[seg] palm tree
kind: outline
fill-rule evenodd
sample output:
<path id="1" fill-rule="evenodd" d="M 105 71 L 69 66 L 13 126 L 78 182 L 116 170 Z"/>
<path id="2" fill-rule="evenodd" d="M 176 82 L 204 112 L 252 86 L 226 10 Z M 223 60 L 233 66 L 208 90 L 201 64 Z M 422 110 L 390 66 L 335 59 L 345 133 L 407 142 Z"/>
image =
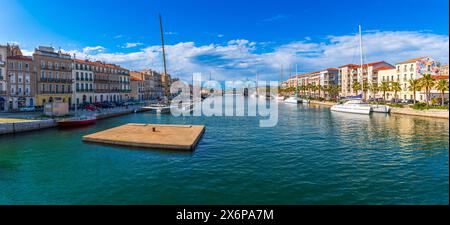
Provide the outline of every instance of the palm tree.
<path id="1" fill-rule="evenodd" d="M 397 92 L 403 91 L 402 90 L 401 86 L 399 82 L 392 82 L 391 85 L 391 90 L 394 91 L 394 101 L 397 102 Z"/>
<path id="2" fill-rule="evenodd" d="M 414 104 L 416 103 L 416 91 L 420 90 L 421 86 L 420 88 L 420 82 L 419 80 L 415 80 L 411 79 L 413 80 L 409 80 L 409 91 L 412 91 L 413 92 L 413 96 Z"/>
<path id="3" fill-rule="evenodd" d="M 318 92 L 319 95 L 319 99 L 321 97 L 321 93 L 322 87 L 319 83 L 318 85 L 317 83 L 316 88 L 317 89 L 319 93 Z"/>
<path id="4" fill-rule="evenodd" d="M 435 86 L 435 79 L 430 76 L 432 75 L 428 74 L 424 74 L 422 78 L 420 80 L 420 87 L 421 85 L 424 89 L 425 87 L 426 95 L 426 100 L 428 107 L 429 105 L 429 100 L 430 92 L 431 88 Z"/>
<path id="5" fill-rule="evenodd" d="M 363 81 L 362 89 L 364 97 L 364 100 L 366 100 L 368 89 L 369 91 L 369 83 L 367 81 Z"/>
<path id="6" fill-rule="evenodd" d="M 386 100 L 386 92 L 389 91 L 390 91 L 390 87 L 388 82 L 383 81 L 382 83 L 381 81 L 381 85 L 379 89 L 379 90 L 383 92 L 383 99 L 385 103 Z"/>
<path id="7" fill-rule="evenodd" d="M 353 92 L 354 90 L 357 96 L 359 90 L 361 90 L 361 86 L 359 82 L 357 81 L 353 81 L 352 86 Z"/>
<path id="8" fill-rule="evenodd" d="M 370 92 L 374 94 L 374 99 L 379 90 L 378 85 L 375 83 L 373 83 L 369 85 L 369 88 Z"/>
<path id="9" fill-rule="evenodd" d="M 436 84 L 436 88 L 439 92 L 440 90 L 441 96 L 441 105 L 444 106 L 444 95 L 445 91 L 448 91 L 449 89 L 449 84 L 448 80 L 444 79 L 439 80 Z"/>

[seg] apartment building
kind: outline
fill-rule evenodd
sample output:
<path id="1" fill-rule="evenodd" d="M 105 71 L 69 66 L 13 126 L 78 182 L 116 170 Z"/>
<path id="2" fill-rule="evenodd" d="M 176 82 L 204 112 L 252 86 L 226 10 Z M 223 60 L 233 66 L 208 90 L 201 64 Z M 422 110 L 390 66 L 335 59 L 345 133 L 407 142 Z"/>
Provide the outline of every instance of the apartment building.
<path id="1" fill-rule="evenodd" d="M 105 101 L 114 102 L 128 101 L 131 97 L 130 74 L 129 70 L 123 68 L 117 65 L 104 63 L 104 62 L 97 61 L 95 62 L 90 62 L 93 73 L 94 79 L 94 102 L 101 102 Z"/>
<path id="2" fill-rule="evenodd" d="M 94 64 L 87 60 L 81 60 L 75 59 L 73 64 L 72 71 L 72 78 L 75 82 L 71 89 L 75 90 L 72 96 L 73 101 L 72 104 L 91 103 L 97 102 L 98 100 L 95 95 L 94 90 L 94 74 L 93 70 Z"/>
<path id="3" fill-rule="evenodd" d="M 384 61 L 379 61 L 377 62 L 373 62 L 365 64 L 361 67 L 360 65 L 353 64 L 349 64 L 339 67 L 339 76 L 341 80 L 341 96 L 345 97 L 362 94 L 364 92 L 361 90 L 353 90 L 353 83 L 358 82 L 361 84 L 367 82 L 368 85 L 376 85 L 379 83 L 378 74 L 379 69 L 391 68 L 395 67 Z M 373 98 L 378 93 L 373 93 L 369 90 L 366 97 L 369 98 Z"/>
<path id="4" fill-rule="evenodd" d="M 390 82 L 388 83 L 397 82 L 400 84 L 402 90 L 398 92 L 396 98 L 399 99 L 413 99 L 414 92 L 410 91 L 409 84 L 410 80 L 420 79 L 424 74 L 439 75 L 439 67 L 437 62 L 433 59 L 429 57 L 419 57 L 421 58 L 416 58 L 397 63 L 394 68 L 386 69 L 379 71 L 379 80 L 378 84 L 381 85 L 381 82 Z M 416 100 L 421 101 L 426 101 L 425 91 L 421 90 L 416 92 Z M 387 100 L 391 100 L 395 97 L 393 91 L 391 91 L 386 93 Z"/>
<path id="5" fill-rule="evenodd" d="M 145 84 L 144 79 L 138 76 L 133 76 L 133 72 L 132 71 L 131 82 L 131 99 L 134 100 L 145 100 L 145 93 L 144 86 Z"/>
<path id="6" fill-rule="evenodd" d="M 72 59 L 70 55 L 60 51 L 56 52 L 53 47 L 39 46 L 34 52 L 33 56 L 35 64 L 37 68 L 38 77 L 37 81 L 38 85 L 35 106 L 43 106 L 47 103 L 52 102 L 65 102 L 70 105 L 72 102 L 72 93 L 71 89 L 72 83 Z"/>
<path id="7" fill-rule="evenodd" d="M 151 100 L 158 99 L 158 98 L 161 99 L 165 94 L 162 81 L 162 77 L 163 75 L 155 71 L 149 69 L 147 70 L 141 71 L 147 77 L 150 89 L 150 98 Z"/>
<path id="8" fill-rule="evenodd" d="M 8 109 L 7 96 L 7 61 L 7 55 L 8 49 L 7 51 L 7 46 L 0 45 L 0 112 L 9 110 Z"/>
<path id="9" fill-rule="evenodd" d="M 7 59 L 8 63 L 7 78 L 7 82 L 9 91 L 8 98 L 8 108 L 13 111 L 18 110 L 25 107 L 35 107 L 35 99 L 37 87 L 37 75 L 36 66 L 33 61 L 32 57 L 17 55 L 19 56 L 9 56 Z"/>
<path id="10" fill-rule="evenodd" d="M 443 76 L 448 75 L 449 75 L 449 65 L 447 64 L 445 65 L 440 66 L 439 71 L 439 75 L 445 75 Z"/>

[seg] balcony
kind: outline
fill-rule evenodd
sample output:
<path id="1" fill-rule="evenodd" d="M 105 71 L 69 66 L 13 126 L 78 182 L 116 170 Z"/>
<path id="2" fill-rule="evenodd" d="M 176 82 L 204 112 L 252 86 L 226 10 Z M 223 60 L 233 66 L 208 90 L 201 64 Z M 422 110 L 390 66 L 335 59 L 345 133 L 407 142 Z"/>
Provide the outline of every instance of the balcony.
<path id="1" fill-rule="evenodd" d="M 60 91 L 41 91 L 38 93 L 43 94 L 71 94 L 70 92 Z"/>
<path id="2" fill-rule="evenodd" d="M 97 89 L 96 88 L 95 93 L 109 93 L 110 92 L 109 89 Z"/>
<path id="3" fill-rule="evenodd" d="M 72 83 L 72 79 L 64 79 L 48 78 L 42 78 L 41 76 L 40 81 L 40 82 L 53 83 Z"/>
<path id="4" fill-rule="evenodd" d="M 0 95 L 6 95 L 7 94 L 6 90 L 0 90 Z"/>
<path id="5" fill-rule="evenodd" d="M 76 92 L 86 93 L 87 92 L 93 92 L 93 89 L 78 89 L 80 88 L 76 89 Z"/>

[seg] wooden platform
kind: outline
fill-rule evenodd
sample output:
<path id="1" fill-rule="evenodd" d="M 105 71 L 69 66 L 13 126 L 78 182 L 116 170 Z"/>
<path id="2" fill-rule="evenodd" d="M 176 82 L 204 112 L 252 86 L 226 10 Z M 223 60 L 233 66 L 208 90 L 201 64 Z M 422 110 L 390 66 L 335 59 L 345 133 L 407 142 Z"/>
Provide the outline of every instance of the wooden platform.
<path id="1" fill-rule="evenodd" d="M 205 129 L 205 126 L 193 125 L 167 125 L 145 124 L 128 124 L 100 132 L 84 136 L 82 140 L 88 142 L 118 145 L 125 146 L 158 149 L 182 150 L 193 151 L 195 148 L 197 143 L 203 134 Z"/>

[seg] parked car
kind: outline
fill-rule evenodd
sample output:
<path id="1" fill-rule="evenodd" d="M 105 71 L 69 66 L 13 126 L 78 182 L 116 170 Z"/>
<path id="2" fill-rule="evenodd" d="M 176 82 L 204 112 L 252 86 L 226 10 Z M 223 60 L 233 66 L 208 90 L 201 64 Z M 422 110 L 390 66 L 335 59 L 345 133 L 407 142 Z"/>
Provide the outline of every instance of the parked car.
<path id="1" fill-rule="evenodd" d="M 400 101 L 400 103 L 405 104 L 412 104 L 415 102 L 413 100 L 409 99 L 404 99 Z"/>
<path id="2" fill-rule="evenodd" d="M 94 105 L 92 104 L 88 104 L 86 105 L 85 105 L 84 109 L 91 111 L 96 111 L 97 109 L 98 108 Z"/>

